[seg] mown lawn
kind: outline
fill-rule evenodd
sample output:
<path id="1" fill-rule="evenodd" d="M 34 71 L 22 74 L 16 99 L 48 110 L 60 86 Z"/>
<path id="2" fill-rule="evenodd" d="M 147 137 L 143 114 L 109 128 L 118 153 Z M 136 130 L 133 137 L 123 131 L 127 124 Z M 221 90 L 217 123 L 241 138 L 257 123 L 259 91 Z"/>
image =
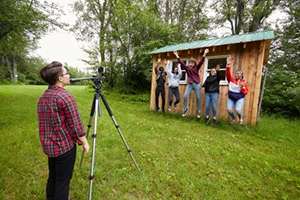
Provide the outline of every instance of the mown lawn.
<path id="1" fill-rule="evenodd" d="M 133 101 L 139 97 L 121 95 L 103 90 L 104 94 L 124 137 L 141 171 L 138 172 L 111 118 L 101 101 L 101 114 L 98 118 L 97 125 L 93 187 L 92 195 L 93 199 L 126 199 L 131 200 L 144 199 L 148 200 L 159 199 L 300 199 L 300 119 L 290 119 L 278 117 L 262 116 L 258 126 L 248 126 L 230 125 L 226 122 L 218 121 L 217 127 L 205 126 L 203 117 L 199 120 L 194 117 L 183 117 L 179 114 L 155 113 L 149 109 L 149 102 Z M 47 176 L 47 158 L 42 152 L 38 135 L 36 108 L 37 100 L 47 86 L 41 86 L 0 85 L 0 138 L 1 150 L 0 163 L 0 199 L 10 200 L 35 199 L 45 199 L 45 188 Z M 70 191 L 70 196 L 72 200 L 88 199 L 89 189 L 89 179 L 91 163 L 91 152 L 83 157 L 83 165 L 79 168 L 81 157 L 81 147 L 78 147 L 77 158 Z M 66 89 L 72 93 L 76 99 L 79 107 L 79 111 L 86 127 L 89 122 L 94 91 L 83 86 L 67 86 Z M 93 138 L 89 136 L 89 142 L 92 147 Z M 91 135 L 94 124 L 92 121 Z"/>

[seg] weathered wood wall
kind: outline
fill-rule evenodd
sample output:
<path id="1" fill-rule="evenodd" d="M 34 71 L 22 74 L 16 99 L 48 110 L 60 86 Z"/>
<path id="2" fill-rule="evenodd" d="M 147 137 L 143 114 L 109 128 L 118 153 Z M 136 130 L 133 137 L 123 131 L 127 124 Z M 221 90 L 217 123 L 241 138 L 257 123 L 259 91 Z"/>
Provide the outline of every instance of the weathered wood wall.
<path id="1" fill-rule="evenodd" d="M 233 62 L 231 66 L 233 74 L 238 68 L 244 71 L 244 78 L 250 88 L 247 95 L 245 98 L 245 103 L 243 109 L 243 117 L 245 123 L 255 124 L 257 119 L 257 114 L 260 92 L 262 72 L 264 61 L 266 44 L 269 45 L 269 41 L 256 41 L 254 42 L 237 44 L 214 47 L 208 47 L 209 51 L 208 56 L 231 55 L 233 58 Z M 217 107 L 217 118 L 227 119 L 228 115 L 226 109 L 228 94 L 228 86 L 223 84 L 220 88 L 220 92 Z M 178 51 L 180 57 L 183 59 L 194 57 L 199 61 L 205 48 L 199 49 Z M 194 90 L 189 97 L 188 104 L 188 110 L 187 116 L 196 116 L 197 110 L 196 96 L 195 98 Z M 159 57 L 161 58 L 163 63 L 164 59 L 171 60 L 177 59 L 172 52 L 152 55 L 153 61 L 153 67 L 155 67 Z M 153 69 L 152 76 L 152 83 L 151 92 L 150 109 L 155 110 L 155 91 L 156 85 L 155 72 Z M 176 112 L 182 113 L 183 109 L 183 96 L 186 88 L 186 84 L 181 84 L 179 88 L 181 99 Z M 201 116 L 205 116 L 205 97 L 204 88 L 201 88 Z M 166 100 L 165 111 L 168 112 L 168 85 L 167 82 L 165 86 L 166 96 L 165 95 Z M 201 83 L 203 83 L 204 63 L 199 71 Z M 159 102 L 159 106 L 161 106 L 161 99 Z M 171 112 L 175 112 L 173 108 Z"/>

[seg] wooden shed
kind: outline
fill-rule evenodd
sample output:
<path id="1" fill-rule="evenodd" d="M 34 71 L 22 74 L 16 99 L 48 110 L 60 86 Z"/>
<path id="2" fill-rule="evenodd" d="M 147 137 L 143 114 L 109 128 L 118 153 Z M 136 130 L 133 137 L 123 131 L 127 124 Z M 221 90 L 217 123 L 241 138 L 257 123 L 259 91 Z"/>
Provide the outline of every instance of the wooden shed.
<path id="1" fill-rule="evenodd" d="M 206 56 L 205 60 L 199 71 L 201 84 L 203 84 L 211 69 L 215 67 L 217 63 L 222 63 L 223 67 L 220 69 L 221 75 L 219 98 L 217 108 L 218 109 L 217 118 L 228 119 L 228 116 L 226 106 L 228 95 L 228 84 L 225 71 L 226 69 L 226 58 L 230 55 L 233 59 L 233 63 L 231 64 L 232 72 L 238 69 L 244 70 L 244 79 L 247 83 L 249 87 L 249 91 L 245 98 L 245 103 L 243 109 L 243 117 L 245 123 L 255 124 L 257 120 L 258 105 L 261 92 L 261 82 L 263 70 L 263 66 L 267 64 L 269 53 L 271 40 L 274 39 L 274 34 L 272 30 L 255 32 L 243 34 L 211 39 L 178 44 L 173 45 L 169 45 L 153 51 L 149 53 L 153 59 L 153 68 L 156 66 L 158 58 L 162 58 L 161 66 L 165 67 L 164 62 L 165 59 L 170 60 L 170 64 L 174 67 L 178 64 L 177 60 L 173 53 L 176 49 L 181 58 L 186 62 L 192 57 L 200 60 L 204 50 L 208 48 L 209 52 Z M 172 109 L 172 113 L 178 112 L 182 114 L 183 108 L 183 97 L 187 84 L 187 75 L 183 69 L 183 75 L 181 79 L 179 89 L 181 97 L 177 110 Z M 188 106 L 189 110 L 186 116 L 196 116 L 197 112 L 196 98 L 194 92 L 192 92 L 188 100 Z M 152 81 L 150 105 L 150 109 L 155 110 L 155 90 L 156 86 L 155 71 L 152 69 Z M 205 97 L 204 88 L 201 88 L 201 117 L 205 116 Z M 165 109 L 168 113 L 167 106 L 168 108 L 168 79 L 165 86 L 166 96 L 165 94 L 166 102 Z"/>

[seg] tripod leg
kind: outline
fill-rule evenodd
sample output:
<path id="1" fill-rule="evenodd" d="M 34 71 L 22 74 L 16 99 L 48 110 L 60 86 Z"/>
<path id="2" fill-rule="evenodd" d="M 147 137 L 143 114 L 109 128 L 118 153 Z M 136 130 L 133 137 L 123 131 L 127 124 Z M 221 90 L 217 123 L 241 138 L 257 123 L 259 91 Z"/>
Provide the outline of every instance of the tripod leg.
<path id="1" fill-rule="evenodd" d="M 94 96 L 94 97 L 90 113 L 90 117 L 89 122 L 87 128 L 88 126 L 86 137 L 88 139 L 90 128 L 92 127 L 91 123 L 92 125 L 92 120 L 94 115 L 95 109 L 95 102 L 96 96 Z M 80 164 L 79 168 L 81 168 L 83 160 L 84 154 L 84 149 L 82 152 L 81 161 L 80 159 Z"/>
<path id="2" fill-rule="evenodd" d="M 97 129 L 98 112 L 99 106 L 99 96 L 97 93 L 95 96 L 95 104 L 94 109 L 95 107 L 95 113 L 94 128 L 92 138 L 93 138 L 92 153 L 92 158 L 90 171 L 90 175 L 89 177 L 90 181 L 89 196 L 89 200 L 93 199 L 92 198 L 92 186 L 94 175 L 94 170 L 95 152 L 96 143 Z"/>
<path id="3" fill-rule="evenodd" d="M 125 138 L 124 138 L 122 133 L 120 129 L 118 124 L 117 123 L 109 106 L 103 94 L 100 91 L 100 95 L 103 102 L 109 114 L 112 119 L 113 123 L 114 123 L 123 142 L 127 149 L 127 150 L 131 157 L 135 165 L 137 170 L 140 172 L 140 170 L 137 163 L 136 162 L 129 147 L 126 142 Z"/>

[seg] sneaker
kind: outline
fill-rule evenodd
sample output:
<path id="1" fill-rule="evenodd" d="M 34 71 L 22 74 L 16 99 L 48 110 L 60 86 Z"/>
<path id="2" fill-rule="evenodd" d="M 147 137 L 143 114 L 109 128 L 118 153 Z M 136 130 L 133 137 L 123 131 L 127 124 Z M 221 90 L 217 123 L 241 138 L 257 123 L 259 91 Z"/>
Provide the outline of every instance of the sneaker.
<path id="1" fill-rule="evenodd" d="M 165 113 L 165 111 L 166 110 L 162 109 L 162 113 Z"/>
<path id="2" fill-rule="evenodd" d="M 174 104 L 174 109 L 177 110 L 177 105 Z"/>
<path id="3" fill-rule="evenodd" d="M 154 112 L 157 112 L 159 109 L 160 108 L 155 108 Z"/>
<path id="4" fill-rule="evenodd" d="M 188 110 L 189 109 L 184 109 L 182 116 L 184 116 L 182 117 L 186 116 L 186 114 Z"/>
<path id="5" fill-rule="evenodd" d="M 171 106 L 169 106 L 168 109 L 168 111 L 171 111 Z"/>
<path id="6" fill-rule="evenodd" d="M 206 118 L 205 122 L 207 126 L 209 124 L 210 118 Z"/>
<path id="7" fill-rule="evenodd" d="M 201 116 L 201 111 L 199 109 L 197 113 L 197 118 L 200 118 Z"/>
<path id="8" fill-rule="evenodd" d="M 214 127 L 216 124 L 216 119 L 213 119 L 212 124 Z"/>

